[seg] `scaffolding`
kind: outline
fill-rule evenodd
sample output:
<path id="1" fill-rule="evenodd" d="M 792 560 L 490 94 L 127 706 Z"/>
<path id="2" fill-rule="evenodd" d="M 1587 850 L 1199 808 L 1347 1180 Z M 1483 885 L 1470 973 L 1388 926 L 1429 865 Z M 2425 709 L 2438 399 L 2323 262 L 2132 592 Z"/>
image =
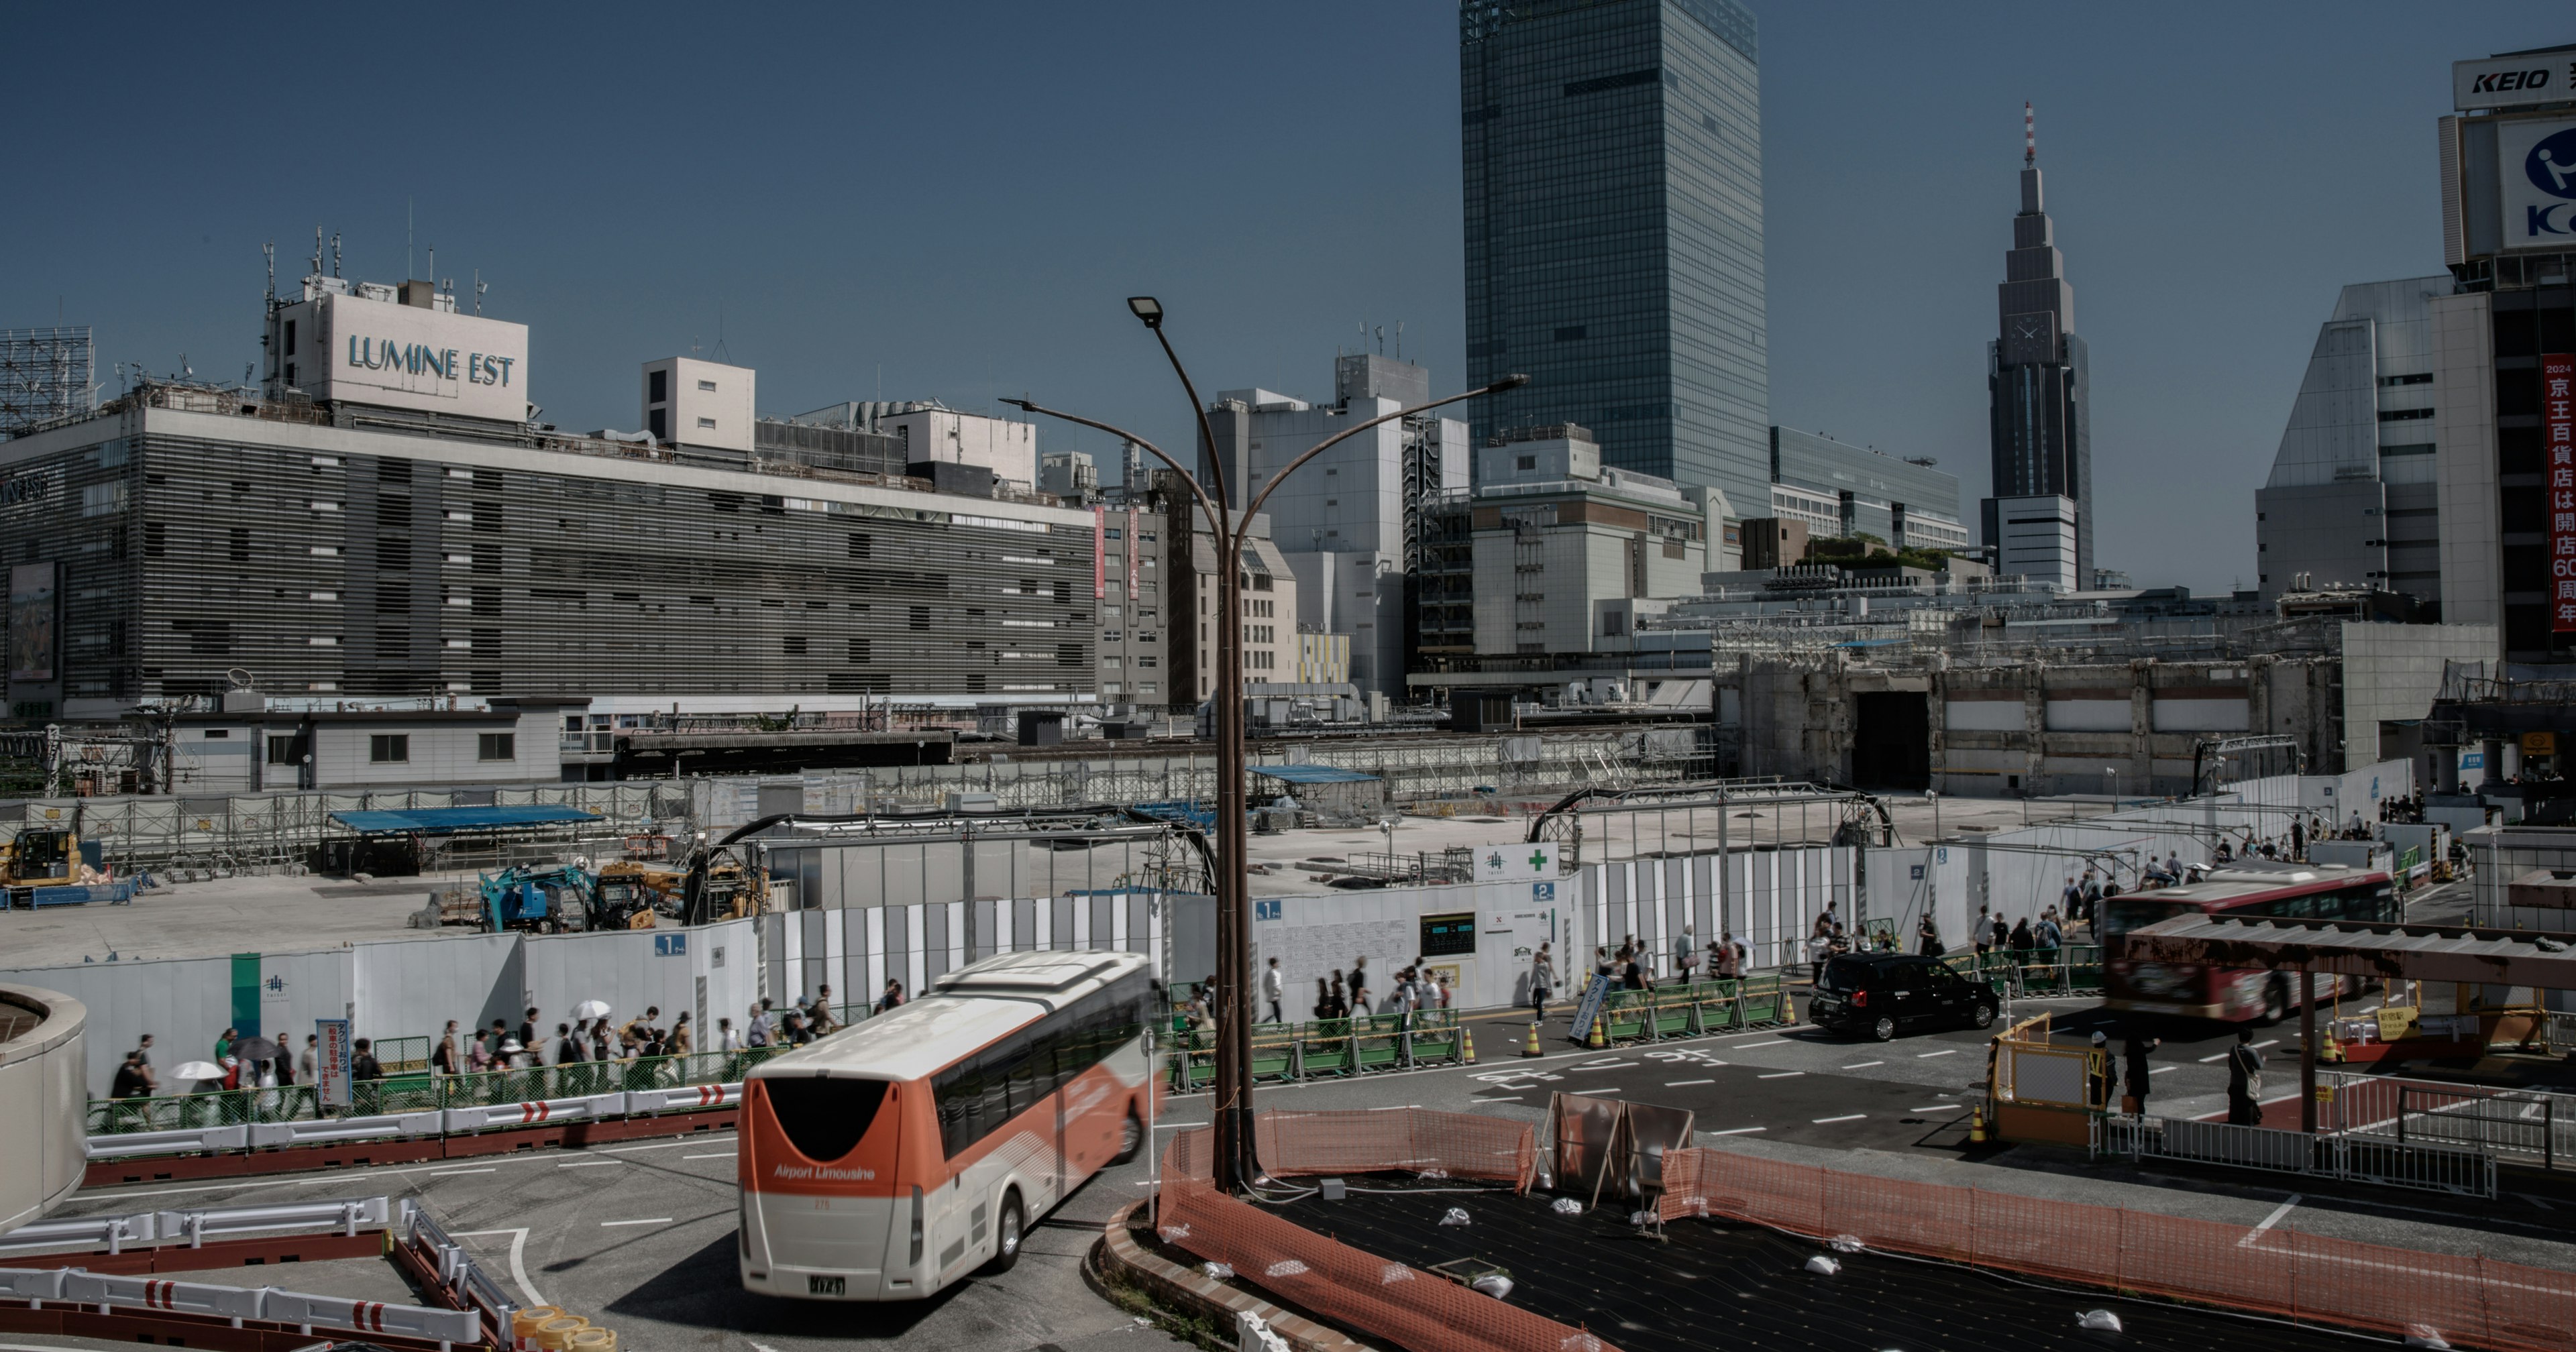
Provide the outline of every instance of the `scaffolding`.
<path id="1" fill-rule="evenodd" d="M 93 416 L 97 410 L 94 346 L 90 325 L 0 330 L 0 440 L 7 440 L 57 421 Z"/>

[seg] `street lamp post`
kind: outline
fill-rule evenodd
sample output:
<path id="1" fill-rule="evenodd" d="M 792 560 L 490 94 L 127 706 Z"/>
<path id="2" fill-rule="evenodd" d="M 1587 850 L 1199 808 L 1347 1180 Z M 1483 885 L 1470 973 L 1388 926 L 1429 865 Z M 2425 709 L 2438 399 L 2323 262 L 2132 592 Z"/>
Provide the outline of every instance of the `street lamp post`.
<path id="1" fill-rule="evenodd" d="M 1515 374 L 1477 389 L 1363 420 L 1322 441 L 1283 467 L 1237 511 L 1200 396 L 1163 330 L 1164 310 L 1153 297 L 1132 297 L 1128 308 L 1156 337 L 1189 399 L 1208 458 L 1209 487 L 1202 488 L 1195 473 L 1151 441 L 1111 424 L 1042 406 L 1026 398 L 1000 401 L 1025 411 L 1091 427 L 1134 443 L 1181 476 L 1214 537 L 1218 587 L 1214 727 L 1217 760 L 1216 849 L 1220 864 L 1215 882 L 1217 985 L 1213 1129 L 1216 1185 L 1230 1192 L 1243 1191 L 1260 1177 L 1251 1112 L 1251 978 L 1248 937 L 1251 923 L 1247 873 L 1246 772 L 1243 684 L 1242 553 L 1250 522 L 1279 484 L 1332 445 L 1378 425 L 1434 408 L 1527 384 L 1529 377 Z"/>
<path id="2" fill-rule="evenodd" d="M 2116 767 L 2106 766 L 2106 773 L 2109 777 L 2112 801 L 2111 806 L 2111 812 L 2116 815 L 2120 806 L 2118 786 L 2119 773 Z"/>

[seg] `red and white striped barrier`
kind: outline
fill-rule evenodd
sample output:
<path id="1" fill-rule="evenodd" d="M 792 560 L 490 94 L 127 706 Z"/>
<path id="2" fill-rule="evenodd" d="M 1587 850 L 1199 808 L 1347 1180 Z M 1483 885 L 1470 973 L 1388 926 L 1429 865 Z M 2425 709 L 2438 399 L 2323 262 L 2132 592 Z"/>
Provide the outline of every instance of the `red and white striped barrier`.
<path id="1" fill-rule="evenodd" d="M 523 1127 L 624 1115 L 628 1096 L 620 1092 L 602 1095 L 450 1109 L 444 1110 L 444 1132 L 455 1134 L 502 1127 Z"/>
<path id="2" fill-rule="evenodd" d="M 369 1333 L 403 1336 L 445 1344 L 474 1343 L 484 1336 L 481 1317 L 471 1310 L 445 1310 L 289 1292 L 267 1289 L 263 1319 L 295 1325 L 308 1336 L 313 1328 L 348 1329 Z"/>
<path id="3" fill-rule="evenodd" d="M 112 1313 L 117 1307 L 134 1308 L 230 1319 L 237 1327 L 241 1320 L 262 1318 L 267 1288 L 241 1288 L 142 1276 L 95 1274 L 74 1270 L 65 1277 L 64 1296 L 69 1301 L 96 1307 L 101 1314 Z"/>
<path id="4" fill-rule="evenodd" d="M 436 1109 L 409 1113 L 254 1124 L 248 1128 L 250 1148 L 271 1148 L 339 1142 L 441 1135 L 444 1115 Z"/>
<path id="5" fill-rule="evenodd" d="M 645 1114 L 736 1105 L 740 1102 L 743 1090 L 742 1082 L 734 1082 L 629 1092 L 625 1095 L 628 1114 Z"/>

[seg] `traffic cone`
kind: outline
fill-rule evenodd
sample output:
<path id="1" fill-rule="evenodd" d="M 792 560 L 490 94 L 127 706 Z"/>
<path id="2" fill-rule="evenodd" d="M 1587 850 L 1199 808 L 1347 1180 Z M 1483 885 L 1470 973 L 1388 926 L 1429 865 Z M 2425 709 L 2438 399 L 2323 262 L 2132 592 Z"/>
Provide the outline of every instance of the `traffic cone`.
<path id="1" fill-rule="evenodd" d="M 1793 993 L 1784 982 L 1781 993 L 1781 1005 L 1782 1013 L 1781 1022 L 1783 1026 L 1794 1026 L 1798 1021 Z"/>
<path id="2" fill-rule="evenodd" d="M 1991 1139 L 1982 1111 L 1982 1106 L 1972 1107 L 1971 1125 L 1968 1136 L 1969 1143 L 1974 1144 L 1988 1143 Z"/>
<path id="3" fill-rule="evenodd" d="M 1607 1045 L 1603 1026 L 1605 1019 L 1597 1013 L 1590 1024 L 1586 1042 L 1586 1046 L 1591 1049 L 1605 1049 Z"/>
<path id="4" fill-rule="evenodd" d="M 1463 1054 L 1464 1065 L 1476 1065 L 1476 1051 L 1471 1031 L 1461 1023 L 1457 1034 Z"/>
<path id="5" fill-rule="evenodd" d="M 1544 1056 L 1539 1040 L 1540 1024 L 1534 1020 L 1528 1027 L 1527 1037 L 1521 1055 L 1526 1058 Z"/>
<path id="6" fill-rule="evenodd" d="M 2330 1063 L 2341 1063 L 2344 1059 L 2344 1052 L 2330 1025 L 2324 1034 L 2323 1044 L 2319 1053 L 2319 1060 Z"/>

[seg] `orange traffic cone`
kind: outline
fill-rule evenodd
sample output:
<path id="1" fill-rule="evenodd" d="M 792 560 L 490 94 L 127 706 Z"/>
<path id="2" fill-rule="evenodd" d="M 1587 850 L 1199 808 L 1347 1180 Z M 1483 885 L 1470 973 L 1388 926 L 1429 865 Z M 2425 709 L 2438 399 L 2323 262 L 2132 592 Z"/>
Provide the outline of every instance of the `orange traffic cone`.
<path id="1" fill-rule="evenodd" d="M 1785 1026 L 1793 1026 L 1798 1022 L 1793 992 L 1783 983 L 1781 1005 L 1782 1012 L 1781 1023 Z"/>
<path id="2" fill-rule="evenodd" d="M 1464 1065 L 1476 1065 L 1476 1051 L 1471 1031 L 1462 1024 L 1458 1028 L 1457 1034 L 1462 1052 Z"/>
<path id="3" fill-rule="evenodd" d="M 1973 1144 L 1987 1143 L 1992 1139 L 1985 1122 L 1981 1106 L 1973 1107 L 1968 1141 Z"/>
<path id="4" fill-rule="evenodd" d="M 1529 1025 L 1525 1044 L 1520 1054 L 1524 1057 L 1539 1057 L 1544 1055 L 1539 1039 L 1540 1025 L 1536 1020 Z"/>
<path id="5" fill-rule="evenodd" d="M 1605 1020 L 1597 1013 L 1589 1025 L 1586 1046 L 1591 1049 L 1605 1049 L 1607 1045 L 1603 1025 Z"/>

